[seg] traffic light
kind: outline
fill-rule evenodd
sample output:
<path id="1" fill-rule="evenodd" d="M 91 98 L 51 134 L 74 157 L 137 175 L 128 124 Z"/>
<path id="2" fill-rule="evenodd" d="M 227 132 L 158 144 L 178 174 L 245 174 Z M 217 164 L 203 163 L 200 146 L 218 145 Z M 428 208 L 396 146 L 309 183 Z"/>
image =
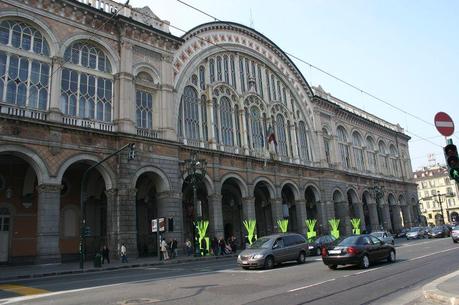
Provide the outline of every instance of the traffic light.
<path id="1" fill-rule="evenodd" d="M 91 228 L 89 226 L 85 226 L 81 228 L 81 235 L 85 237 L 90 237 L 92 234 Z"/>
<path id="2" fill-rule="evenodd" d="M 451 143 L 444 147 L 444 151 L 447 164 L 449 171 L 450 177 L 457 182 L 459 182 L 459 160 L 457 148 L 454 144 Z"/>
<path id="3" fill-rule="evenodd" d="M 128 161 L 136 159 L 135 158 L 135 143 L 130 143 L 128 149 L 129 149 L 128 152 Z"/>

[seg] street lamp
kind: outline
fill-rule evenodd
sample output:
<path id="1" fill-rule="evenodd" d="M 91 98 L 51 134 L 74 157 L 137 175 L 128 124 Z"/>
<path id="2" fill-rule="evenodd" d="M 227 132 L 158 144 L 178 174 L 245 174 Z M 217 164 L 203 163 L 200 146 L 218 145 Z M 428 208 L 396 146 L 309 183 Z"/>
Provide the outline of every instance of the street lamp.
<path id="1" fill-rule="evenodd" d="M 380 209 L 379 202 L 384 196 L 384 186 L 381 186 L 373 182 L 373 186 L 369 187 L 369 189 L 373 194 L 374 197 L 376 201 L 376 206 L 378 217 L 378 221 L 380 226 L 384 224 L 384 215 L 381 214 L 383 213 Z"/>
<path id="2" fill-rule="evenodd" d="M 185 175 L 185 181 L 191 184 L 192 189 L 193 193 L 193 212 L 192 217 L 193 231 L 192 229 L 193 237 L 194 250 L 196 255 L 200 255 L 199 246 L 196 236 L 196 226 L 195 222 L 202 217 L 202 211 L 201 202 L 197 200 L 197 189 L 200 182 L 202 181 L 206 174 L 207 161 L 204 159 L 197 159 L 197 153 L 194 151 L 190 153 L 190 159 L 184 160 L 182 173 Z"/>

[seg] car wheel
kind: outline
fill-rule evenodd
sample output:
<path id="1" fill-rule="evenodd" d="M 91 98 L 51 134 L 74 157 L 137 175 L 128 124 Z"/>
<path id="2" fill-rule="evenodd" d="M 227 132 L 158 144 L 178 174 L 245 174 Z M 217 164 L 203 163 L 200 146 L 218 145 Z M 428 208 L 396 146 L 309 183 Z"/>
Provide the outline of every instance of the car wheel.
<path id="1" fill-rule="evenodd" d="M 364 255 L 361 259 L 360 266 L 361 268 L 365 269 L 369 268 L 370 263 L 369 260 L 368 255 Z"/>
<path id="2" fill-rule="evenodd" d="M 274 266 L 274 258 L 272 256 L 268 256 L 265 260 L 264 268 L 265 267 L 267 269 L 272 269 Z"/>
<path id="3" fill-rule="evenodd" d="M 305 263 L 306 259 L 306 257 L 305 252 L 301 251 L 298 256 L 297 261 L 300 265 L 301 264 Z"/>
<path id="4" fill-rule="evenodd" d="M 320 256 L 321 254 L 321 250 L 322 249 L 318 248 L 316 250 L 316 256 Z"/>
<path id="5" fill-rule="evenodd" d="M 328 268 L 332 270 L 336 270 L 337 269 L 337 265 L 328 265 Z"/>
<path id="6" fill-rule="evenodd" d="M 396 259 L 396 255 L 395 251 L 392 250 L 392 252 L 391 250 L 387 259 L 388 262 L 390 263 L 394 263 Z"/>
<path id="7" fill-rule="evenodd" d="M 454 243 L 458 243 L 458 241 L 457 240 L 453 240 Z"/>

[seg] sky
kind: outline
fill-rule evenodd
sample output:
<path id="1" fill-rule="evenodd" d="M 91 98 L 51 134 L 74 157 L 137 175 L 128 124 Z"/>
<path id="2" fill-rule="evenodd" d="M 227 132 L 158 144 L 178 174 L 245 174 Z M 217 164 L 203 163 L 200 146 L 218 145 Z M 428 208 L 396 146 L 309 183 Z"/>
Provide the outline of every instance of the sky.
<path id="1" fill-rule="evenodd" d="M 399 124 L 411 138 L 409 145 L 413 170 L 435 163 L 445 164 L 443 150 L 446 140 L 434 127 L 434 115 L 440 111 L 448 113 L 456 125 L 456 131 L 451 137 L 454 143 L 459 143 L 459 26 L 459 1 L 449 0 L 405 0 L 285 0 L 281 1 L 267 0 L 233 0 L 229 1 L 211 0 L 181 0 L 221 20 L 236 22 L 253 28 L 267 37 L 283 50 L 379 98 L 382 102 L 346 85 L 310 66 L 292 58 L 305 77 L 310 86 L 322 85 L 323 89 L 336 97 L 394 124 Z M 175 0 L 130 0 L 129 4 L 135 7 L 149 6 L 158 17 L 171 23 L 171 33 L 181 37 L 185 32 L 173 28 L 187 31 L 200 24 L 215 20 Z M 431 153 L 436 161 L 428 160 Z"/>

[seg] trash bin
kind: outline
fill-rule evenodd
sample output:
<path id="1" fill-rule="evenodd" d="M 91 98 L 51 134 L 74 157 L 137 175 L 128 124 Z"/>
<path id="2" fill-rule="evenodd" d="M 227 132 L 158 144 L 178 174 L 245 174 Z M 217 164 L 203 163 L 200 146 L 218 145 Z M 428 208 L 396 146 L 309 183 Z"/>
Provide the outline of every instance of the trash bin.
<path id="1" fill-rule="evenodd" d="M 102 263 L 102 257 L 100 253 L 96 253 L 95 257 L 94 258 L 94 267 L 101 267 Z"/>

